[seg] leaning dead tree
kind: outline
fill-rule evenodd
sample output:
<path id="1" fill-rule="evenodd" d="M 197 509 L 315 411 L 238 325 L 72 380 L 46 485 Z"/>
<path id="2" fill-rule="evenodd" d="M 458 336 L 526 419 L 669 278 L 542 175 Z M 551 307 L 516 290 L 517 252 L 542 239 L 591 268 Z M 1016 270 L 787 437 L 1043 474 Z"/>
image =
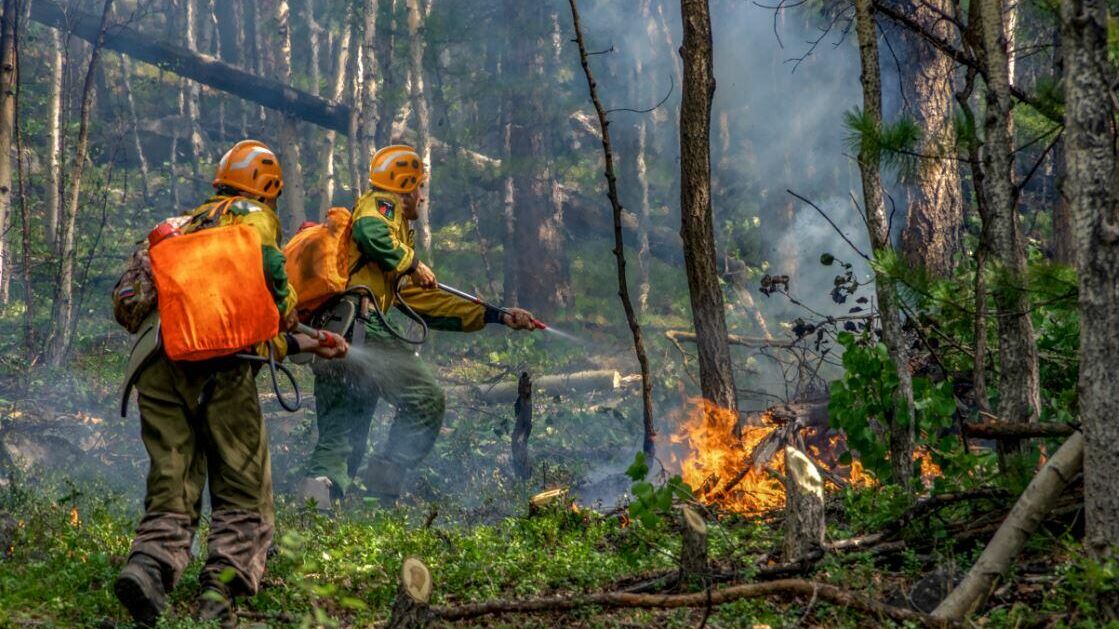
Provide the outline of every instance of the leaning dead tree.
<path id="1" fill-rule="evenodd" d="M 1074 433 L 1056 452 L 1022 493 L 1014 507 L 965 578 L 933 612 L 936 617 L 952 621 L 960 620 L 980 606 L 990 591 L 995 580 L 1007 571 L 1030 537 L 1061 496 L 1065 488 L 1082 468 L 1084 453 L 1084 437 L 1079 433 Z"/>
<path id="2" fill-rule="evenodd" d="M 609 130 L 609 120 L 597 92 L 597 85 L 590 68 L 576 0 L 569 0 L 580 58 L 581 65 L 587 81 L 590 94 L 598 119 L 601 132 L 609 200 L 613 211 L 614 252 L 617 272 L 618 292 L 632 337 L 635 351 L 640 368 L 642 386 L 643 424 L 644 429 L 643 450 L 648 458 L 653 459 L 655 448 L 655 431 L 652 412 L 652 382 L 649 371 L 649 364 L 641 328 L 630 295 L 627 276 L 622 225 L 622 217 L 625 211 L 619 199 L 614 164 L 614 157 Z M 729 364 L 729 350 L 727 357 Z"/>

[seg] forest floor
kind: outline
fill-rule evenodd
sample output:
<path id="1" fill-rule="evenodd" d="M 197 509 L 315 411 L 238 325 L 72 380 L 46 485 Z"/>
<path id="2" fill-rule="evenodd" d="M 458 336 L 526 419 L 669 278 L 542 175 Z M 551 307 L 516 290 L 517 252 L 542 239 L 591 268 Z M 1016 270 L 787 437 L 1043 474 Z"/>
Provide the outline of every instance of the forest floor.
<path id="1" fill-rule="evenodd" d="M 315 434 L 313 404 L 298 414 L 284 414 L 263 394 L 271 434 L 278 514 L 275 549 L 261 593 L 240 603 L 241 626 L 368 626 L 388 620 L 405 557 L 418 556 L 430 567 L 434 582 L 433 605 L 452 606 L 475 602 L 631 590 L 668 593 L 681 551 L 680 527 L 674 514 L 656 505 L 640 507 L 650 517 L 638 517 L 634 505 L 645 502 L 626 473 L 641 440 L 637 395 L 625 387 L 576 399 L 538 396 L 531 445 L 533 476 L 518 480 L 511 470 L 509 438 L 513 417 L 511 404 L 490 405 L 471 398 L 452 399 L 444 432 L 399 509 L 387 510 L 355 498 L 334 514 L 316 514 L 290 497 Z M 140 516 L 145 458 L 134 417 L 120 420 L 116 407 L 123 338 L 111 335 L 87 340 L 65 373 L 7 368 L 0 377 L 0 472 L 0 536 L 0 626 L 130 626 L 110 587 L 127 554 L 131 534 Z M 1017 495 L 1009 487 L 929 488 L 945 504 L 915 512 L 893 487 L 829 488 L 827 542 L 840 548 L 847 539 L 871 540 L 869 545 L 836 549 L 797 566 L 785 566 L 779 552 L 784 527 L 780 509 L 744 517 L 716 506 L 696 505 L 708 522 L 711 565 L 717 588 L 783 577 L 808 579 L 901 609 L 929 612 L 972 563 Z M 1119 567 L 1082 560 L 1079 488 L 1073 488 L 974 619 L 980 627 L 1099 627 L 1101 600 L 1116 594 Z M 697 608 L 635 610 L 588 607 L 573 611 L 483 616 L 465 623 L 479 626 L 852 627 L 895 625 L 890 619 L 810 596 L 771 596 Z M 468 341 L 447 335 L 436 337 L 432 359 L 447 384 L 512 378 L 526 363 L 548 373 L 626 365 L 608 345 L 595 343 L 596 351 L 487 334 Z M 194 561 L 174 594 L 163 627 L 190 627 L 200 561 Z M 529 497 L 553 486 L 570 489 L 568 497 L 543 510 L 529 510 Z M 661 407 L 679 406 L 681 388 L 662 387 Z M 378 444 L 392 414 L 381 407 L 371 441 Z M 195 557 L 205 556 L 204 543 L 195 542 Z M 298 370 L 304 389 L 311 390 L 306 372 Z"/>

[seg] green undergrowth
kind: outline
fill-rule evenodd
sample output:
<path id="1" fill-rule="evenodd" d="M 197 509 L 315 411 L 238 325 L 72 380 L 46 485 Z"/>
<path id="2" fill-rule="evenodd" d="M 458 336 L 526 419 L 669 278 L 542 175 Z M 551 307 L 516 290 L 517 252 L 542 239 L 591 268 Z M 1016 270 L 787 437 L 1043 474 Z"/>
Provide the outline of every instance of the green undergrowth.
<path id="1" fill-rule="evenodd" d="M 442 512 L 420 504 L 388 512 L 362 503 L 329 518 L 280 500 L 275 546 L 261 592 L 240 605 L 243 626 L 366 626 L 388 618 L 403 558 L 416 555 L 431 568 L 435 582 L 434 604 L 451 605 L 502 598 L 511 599 L 617 589 L 652 575 L 673 570 L 680 546 L 672 517 L 650 518 L 640 523 L 569 507 L 565 501 L 530 517 L 525 506 L 516 514 L 488 524 L 475 524 L 464 512 L 441 504 Z M 140 508 L 136 501 L 99 486 L 58 485 L 30 490 L 19 484 L 0 491 L 0 626 L 130 626 L 110 587 L 124 560 Z M 1083 550 L 1070 537 L 1039 533 L 1028 548 L 1029 563 L 1050 562 L 1043 592 L 1024 574 L 1012 573 L 1005 586 L 1007 603 L 992 605 L 980 620 L 983 627 L 1033 626 L 1031 619 L 1059 627 L 1096 627 L 1101 607 L 1119 588 L 1119 569 L 1114 562 L 1101 564 L 1083 559 Z M 928 573 L 931 561 L 970 565 L 981 547 L 978 543 L 969 549 L 904 552 L 885 566 L 871 554 L 828 555 L 810 577 L 890 603 Z M 764 600 L 743 601 L 714 608 L 707 623 L 718 627 L 788 626 L 799 621 L 815 626 L 866 627 L 867 618 L 823 602 Z M 513 616 L 478 620 L 484 626 L 696 626 L 704 610 L 645 611 L 588 609 L 561 615 Z M 750 566 L 780 543 L 780 524 L 726 516 L 710 525 L 711 556 L 718 566 Z M 867 509 L 886 514 L 900 510 L 900 502 L 873 490 L 845 493 L 828 538 L 839 539 L 878 528 L 882 521 L 864 516 Z M 192 627 L 201 561 L 194 560 L 171 597 L 171 607 L 161 627 Z M 972 517 L 965 505 L 945 514 L 950 520 Z M 937 536 L 938 524 L 907 533 Z M 194 548 L 200 557 L 206 554 L 204 543 Z"/>

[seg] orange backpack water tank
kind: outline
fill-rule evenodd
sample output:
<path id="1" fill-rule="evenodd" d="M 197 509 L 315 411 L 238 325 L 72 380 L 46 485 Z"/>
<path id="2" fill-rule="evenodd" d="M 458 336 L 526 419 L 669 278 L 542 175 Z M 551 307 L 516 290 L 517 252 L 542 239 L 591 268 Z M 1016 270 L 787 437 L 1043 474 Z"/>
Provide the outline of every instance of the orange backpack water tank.
<path id="1" fill-rule="evenodd" d="M 350 265 L 349 254 L 349 243 L 352 232 L 351 214 L 347 209 L 336 207 L 329 210 L 324 223 L 304 228 L 294 235 L 284 248 L 287 275 L 298 297 L 297 308 L 301 316 L 306 316 L 332 297 L 345 291 L 349 278 Z"/>
<path id="2" fill-rule="evenodd" d="M 172 361 L 198 361 L 235 354 L 276 336 L 279 330 L 279 313 L 264 276 L 262 246 L 259 234 L 251 227 L 244 225 L 229 225 L 206 229 L 160 241 L 150 252 L 153 278 L 157 291 L 164 351 Z"/>

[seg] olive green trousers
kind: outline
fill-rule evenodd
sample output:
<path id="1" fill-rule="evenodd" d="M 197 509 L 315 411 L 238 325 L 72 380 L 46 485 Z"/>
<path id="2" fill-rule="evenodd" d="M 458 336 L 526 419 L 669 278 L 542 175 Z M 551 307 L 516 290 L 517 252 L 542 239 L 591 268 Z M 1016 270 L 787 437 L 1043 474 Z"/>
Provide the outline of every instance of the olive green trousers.
<path id="1" fill-rule="evenodd" d="M 429 454 L 442 427 L 445 411 L 445 396 L 428 365 L 416 353 L 416 348 L 391 337 L 375 320 L 367 326 L 366 340 L 361 348 L 353 348 L 345 361 L 315 362 L 315 391 L 318 437 L 306 474 L 311 477 L 326 476 L 341 494 L 347 491 L 365 456 L 371 424 L 378 401 L 383 398 L 395 407 L 396 413 L 386 442 L 370 462 L 366 477 L 367 488 L 372 494 L 392 497 L 399 494 L 404 476 Z"/>
<path id="2" fill-rule="evenodd" d="M 215 578 L 232 567 L 234 593 L 254 593 L 258 590 L 274 528 L 272 483 L 268 443 L 254 378 L 257 368 L 250 362 L 233 357 L 194 363 L 172 363 L 161 351 L 142 371 L 137 380 L 142 439 L 150 458 L 144 514 L 133 542 L 131 555 L 142 554 L 152 557 L 160 565 L 165 588 L 172 588 L 189 562 L 191 542 L 201 514 L 202 495 L 208 479 L 212 514 L 207 557 L 202 579 Z"/>

